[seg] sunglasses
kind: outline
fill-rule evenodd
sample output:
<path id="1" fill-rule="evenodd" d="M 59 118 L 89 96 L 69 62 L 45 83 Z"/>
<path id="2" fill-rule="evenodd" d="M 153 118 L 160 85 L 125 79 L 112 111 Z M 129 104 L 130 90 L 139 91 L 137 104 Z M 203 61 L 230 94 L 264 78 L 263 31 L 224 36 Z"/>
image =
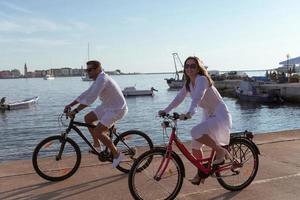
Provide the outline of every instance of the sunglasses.
<path id="1" fill-rule="evenodd" d="M 96 68 L 94 67 L 89 68 L 85 69 L 86 72 L 90 72 L 94 69 Z"/>
<path id="2" fill-rule="evenodd" d="M 196 69 L 197 68 L 197 64 L 185 64 L 184 67 L 186 69 L 188 68 L 192 69 Z"/>

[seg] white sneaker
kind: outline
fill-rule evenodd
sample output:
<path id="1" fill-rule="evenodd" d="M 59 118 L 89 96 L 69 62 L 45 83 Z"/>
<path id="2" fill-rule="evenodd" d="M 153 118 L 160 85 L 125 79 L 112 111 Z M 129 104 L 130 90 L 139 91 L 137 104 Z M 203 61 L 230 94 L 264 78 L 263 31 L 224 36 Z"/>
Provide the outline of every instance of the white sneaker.
<path id="1" fill-rule="evenodd" d="M 123 159 L 124 158 L 124 154 L 123 153 L 119 153 L 119 156 L 118 157 L 113 159 L 112 166 L 114 168 L 116 168 Z"/>

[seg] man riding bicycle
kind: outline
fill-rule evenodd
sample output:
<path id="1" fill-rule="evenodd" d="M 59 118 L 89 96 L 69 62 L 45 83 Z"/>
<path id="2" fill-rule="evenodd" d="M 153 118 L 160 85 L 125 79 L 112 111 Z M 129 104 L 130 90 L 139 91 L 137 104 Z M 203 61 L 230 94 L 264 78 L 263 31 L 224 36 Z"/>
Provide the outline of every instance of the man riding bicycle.
<path id="1" fill-rule="evenodd" d="M 84 119 L 86 123 L 91 124 L 96 121 L 100 121 L 95 128 L 88 128 L 93 138 L 93 146 L 100 151 L 101 151 L 99 140 L 106 146 L 110 149 L 113 157 L 113 161 L 112 165 L 114 169 L 120 162 L 123 159 L 124 155 L 120 153 L 110 139 L 106 134 L 109 128 L 117 121 L 123 118 L 128 112 L 128 108 L 124 97 L 120 88 L 117 83 L 102 70 L 101 63 L 95 60 L 91 60 L 86 63 L 87 67 L 86 71 L 89 77 L 94 80 L 93 84 L 85 91 L 73 101 L 69 104 L 65 106 L 64 112 L 68 112 L 72 107 L 78 104 L 78 107 L 69 112 L 68 115 L 73 118 L 77 113 L 93 103 L 98 97 L 102 102 L 102 104 L 98 106 L 92 111 L 85 115 Z"/>

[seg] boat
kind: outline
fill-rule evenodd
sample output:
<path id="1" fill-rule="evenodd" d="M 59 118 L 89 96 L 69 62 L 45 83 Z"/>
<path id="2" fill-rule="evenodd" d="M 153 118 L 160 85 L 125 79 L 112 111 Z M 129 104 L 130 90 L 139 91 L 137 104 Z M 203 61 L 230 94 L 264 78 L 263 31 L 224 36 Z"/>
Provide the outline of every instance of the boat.
<path id="1" fill-rule="evenodd" d="M 178 53 L 174 53 L 172 54 L 175 67 L 175 78 L 167 78 L 165 79 L 169 87 L 169 89 L 181 89 L 183 87 L 184 83 L 184 74 L 180 80 L 179 76 L 179 73 L 177 68 L 177 64 L 176 60 L 180 63 L 182 68 L 183 68 L 183 65 L 178 55 Z"/>
<path id="2" fill-rule="evenodd" d="M 52 75 L 48 74 L 46 74 L 43 79 L 46 80 L 52 80 L 56 78 Z"/>
<path id="3" fill-rule="evenodd" d="M 152 87 L 151 86 L 150 90 L 137 90 L 134 86 L 132 87 L 125 87 L 123 91 L 122 89 L 122 92 L 125 97 L 136 96 L 152 96 L 154 95 L 154 91 L 158 92 L 157 91 L 157 90 Z"/>
<path id="4" fill-rule="evenodd" d="M 89 77 L 86 73 L 86 75 L 81 77 L 82 81 L 93 81 L 93 79 L 89 78 Z"/>
<path id="5" fill-rule="evenodd" d="M 274 90 L 275 91 L 264 92 L 266 91 L 261 90 L 257 82 L 253 81 L 246 80 L 242 80 L 236 90 L 236 94 L 237 98 L 241 101 L 251 102 L 262 103 L 271 103 L 282 102 L 282 99 L 281 99 L 279 94 Z"/>
<path id="6" fill-rule="evenodd" d="M 40 97 L 36 96 L 34 97 L 22 100 L 11 102 L 5 103 L 5 97 L 2 98 L 0 104 L 0 110 L 14 110 L 26 108 L 30 107 L 31 105 L 37 103 L 37 102 L 39 98 Z"/>

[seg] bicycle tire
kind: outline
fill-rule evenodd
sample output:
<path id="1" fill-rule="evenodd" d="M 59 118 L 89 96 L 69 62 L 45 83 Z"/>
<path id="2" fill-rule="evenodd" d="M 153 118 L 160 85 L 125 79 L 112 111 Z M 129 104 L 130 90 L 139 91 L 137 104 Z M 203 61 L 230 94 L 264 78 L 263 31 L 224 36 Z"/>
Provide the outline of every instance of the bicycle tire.
<path id="1" fill-rule="evenodd" d="M 161 159 L 163 159 L 166 153 L 166 148 L 155 148 L 141 155 L 134 163 L 128 177 L 128 183 L 130 192 L 134 199 L 138 200 L 157 199 L 163 199 L 170 200 L 175 199 L 177 195 L 181 189 L 183 183 L 184 173 L 184 168 L 182 162 L 180 158 L 177 154 L 173 153 L 171 154 L 171 158 L 169 162 L 168 166 L 160 180 L 155 180 L 154 178 L 157 171 L 161 163 Z M 148 169 L 140 170 L 140 165 L 145 165 L 142 163 L 146 161 L 150 158 L 154 160 L 146 168 Z M 144 177 L 148 179 L 149 180 L 144 180 Z M 139 187 L 142 187 L 140 192 Z M 148 175 L 150 172 L 154 173 Z M 155 157 L 158 156 L 158 158 Z"/>
<path id="2" fill-rule="evenodd" d="M 66 179 L 72 176 L 78 169 L 80 165 L 81 159 L 81 154 L 79 146 L 70 138 L 66 138 L 66 139 L 59 135 L 55 136 L 52 136 L 45 139 L 40 142 L 36 147 L 33 153 L 32 160 L 33 165 L 34 169 L 39 176 L 47 180 L 52 181 L 61 181 Z M 62 145 L 64 141 L 65 143 L 61 159 L 57 161 L 57 155 Z M 52 163 L 57 166 L 57 169 L 49 169 Z M 62 163 L 59 161 L 66 161 L 66 166 L 61 166 Z M 77 155 L 69 155 L 70 152 Z M 73 163 L 73 159 L 75 159 Z M 45 167 L 42 166 L 45 165 Z M 45 169 L 42 168 L 47 168 Z"/>
<path id="3" fill-rule="evenodd" d="M 229 152 L 234 158 L 235 159 L 243 163 L 243 166 L 238 170 L 238 174 L 234 175 L 234 173 L 232 170 L 228 170 L 220 172 L 216 172 L 215 175 L 216 173 L 217 180 L 222 187 L 228 190 L 232 191 L 236 191 L 241 190 L 247 187 L 254 179 L 257 173 L 259 165 L 259 159 L 257 151 L 255 149 L 251 143 L 245 139 L 239 138 L 234 138 L 230 143 L 228 148 Z M 231 180 L 243 180 L 238 184 L 233 184 L 228 182 Z M 241 174 L 249 174 L 249 176 L 245 176 L 244 180 L 241 177 L 235 177 L 240 175 Z M 245 156 L 249 155 L 247 158 Z M 225 174 L 228 173 L 230 174 Z M 232 176 L 229 175 L 231 174 Z"/>
<path id="4" fill-rule="evenodd" d="M 114 144 L 120 152 L 121 151 L 125 156 L 125 157 L 116 168 L 122 172 L 125 173 L 129 173 L 134 161 L 143 153 L 149 150 L 153 149 L 153 143 L 149 136 L 143 132 L 136 130 L 130 130 L 120 134 L 114 141 Z M 151 162 L 151 160 L 148 161 Z"/>

